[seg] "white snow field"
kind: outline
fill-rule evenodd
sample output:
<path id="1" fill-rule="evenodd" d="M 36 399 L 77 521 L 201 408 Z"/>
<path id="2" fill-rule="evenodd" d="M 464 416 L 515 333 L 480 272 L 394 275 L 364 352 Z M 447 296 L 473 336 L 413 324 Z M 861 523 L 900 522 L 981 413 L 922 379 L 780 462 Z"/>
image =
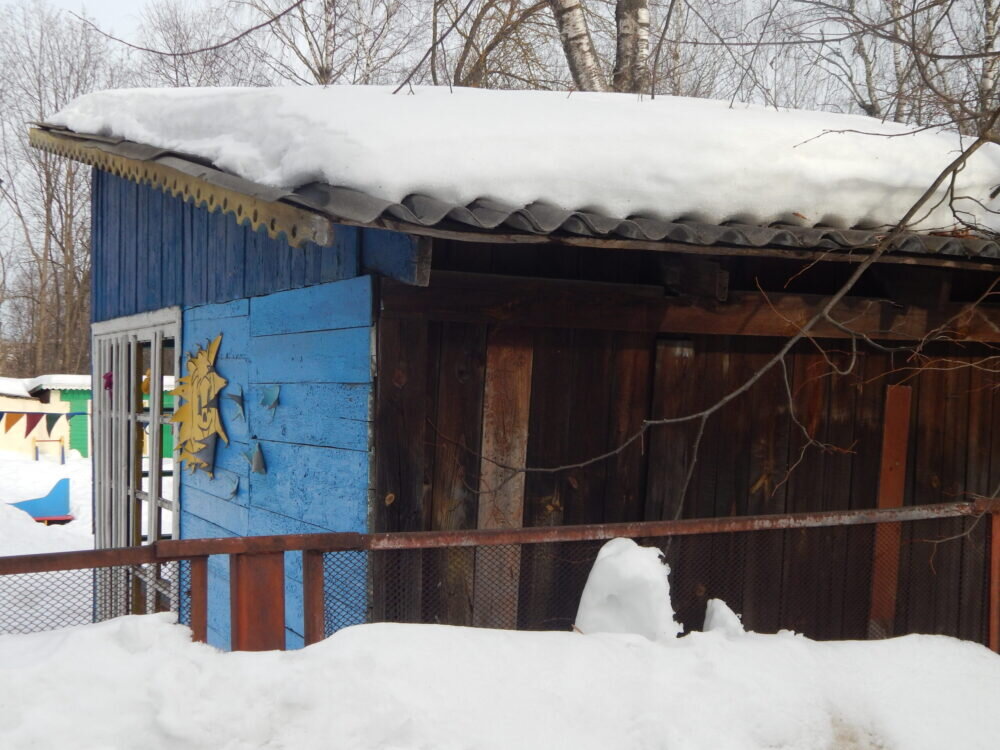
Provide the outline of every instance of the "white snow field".
<path id="1" fill-rule="evenodd" d="M 719 602 L 712 604 L 714 628 L 673 638 L 670 610 L 640 599 L 665 592 L 665 570 L 650 551 L 619 541 L 604 559 L 613 558 L 614 573 L 599 573 L 579 619 L 602 618 L 621 630 L 635 611 L 640 629 L 652 626 L 652 639 L 632 633 L 519 632 L 427 625 L 377 624 L 347 628 L 316 645 L 295 652 L 225 653 L 190 641 L 190 633 L 166 615 L 136 616 L 50 633 L 0 637 L 0 746 L 8 750 L 127 748 L 351 750 L 449 749 L 630 750 L 891 750 L 995 750 L 1000 732 L 1000 658 L 981 646 L 940 636 L 914 636 L 874 642 L 817 642 L 789 633 L 762 635 L 743 632 L 736 617 Z"/>
<path id="2" fill-rule="evenodd" d="M 3 451 L 0 455 L 0 556 L 94 548 L 91 524 L 91 461 L 82 458 L 74 451 L 68 452 L 64 466 L 50 458 L 34 461 L 22 454 Z M 45 526 L 37 523 L 26 513 L 8 504 L 46 495 L 57 481 L 63 478 L 70 478 L 70 511 L 75 517 L 74 522 L 61 526 Z"/>
<path id="3" fill-rule="evenodd" d="M 0 556 L 66 551 L 93 548 L 94 540 L 91 529 L 91 461 L 79 458 L 74 450 L 68 454 L 65 466 L 44 458 L 37 462 L 19 453 L 0 452 Z M 39 575 L 14 576 L 6 582 L 0 595 L 1 620 L 6 628 L 24 631 L 36 629 L 39 623 L 59 623 L 88 622 L 92 614 L 92 577 L 90 571 L 63 571 L 54 579 Z M 44 496 L 60 478 L 70 478 L 70 511 L 77 519 L 66 525 L 45 526 L 36 522 L 25 512 L 13 507 L 9 503 Z"/>
<path id="4" fill-rule="evenodd" d="M 315 181 L 356 189 L 393 202 L 417 192 L 461 206 L 483 197 L 520 207 L 538 201 L 573 210 L 591 210 L 615 217 L 645 216 L 665 220 L 689 219 L 715 223 L 730 221 L 871 228 L 895 224 L 968 142 L 949 132 L 920 131 L 862 116 L 785 110 L 663 95 L 653 100 L 635 95 L 415 87 L 395 96 L 388 87 L 305 87 L 273 88 L 113 90 L 81 96 L 49 120 L 77 132 L 119 137 L 208 159 L 218 167 L 258 183 L 290 189 Z M 989 144 L 973 156 L 957 178 L 957 194 L 968 197 L 955 203 L 965 220 L 1000 230 L 1000 200 L 989 198 L 1000 171 L 1000 146 Z M 952 228 L 957 221 L 942 193 L 910 225 L 915 229 Z"/>

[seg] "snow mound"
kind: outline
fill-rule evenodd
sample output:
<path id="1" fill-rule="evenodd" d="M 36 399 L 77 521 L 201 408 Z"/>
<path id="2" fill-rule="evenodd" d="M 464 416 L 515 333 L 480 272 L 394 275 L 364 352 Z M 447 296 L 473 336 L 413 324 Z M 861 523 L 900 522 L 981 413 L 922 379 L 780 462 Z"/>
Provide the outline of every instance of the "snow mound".
<path id="1" fill-rule="evenodd" d="M 395 203 L 414 193 L 463 206 L 480 197 L 519 207 L 538 201 L 573 210 L 589 210 L 615 217 L 645 216 L 668 221 L 690 219 L 713 223 L 736 221 L 766 225 L 777 222 L 806 226 L 871 227 L 894 225 L 961 150 L 964 142 L 957 134 L 915 129 L 862 116 L 787 110 L 661 95 L 653 100 L 635 95 L 415 87 L 398 96 L 385 87 L 303 87 L 284 88 L 142 89 L 98 92 L 77 99 L 49 120 L 77 132 L 114 136 L 196 156 L 249 180 L 281 188 L 295 188 L 314 181 L 352 188 Z M 1000 200 L 989 197 L 1000 169 L 1000 147 L 990 143 L 973 156 L 956 179 L 956 205 L 964 219 L 1000 230 Z M 925 230 L 955 227 L 956 219 L 943 192 L 930 201 L 912 228 Z"/>
<path id="2" fill-rule="evenodd" d="M 667 748 L 671 750 L 937 750 L 995 750 L 1000 722 L 995 706 L 1000 690 L 1000 658 L 980 646 L 938 636 L 915 636 L 876 642 L 822 643 L 787 634 L 721 638 L 715 633 L 693 633 L 664 645 L 622 635 L 595 636 L 395 624 L 367 625 L 344 629 L 323 642 L 296 652 L 225 653 L 189 641 L 190 632 L 163 615 L 130 617 L 52 633 L 0 637 L 0 746 L 7 750 L 83 748 L 320 750 L 431 748 L 437 750 Z"/>
<path id="3" fill-rule="evenodd" d="M 92 548 L 92 539 L 59 526 L 45 526 L 37 522 L 27 513 L 6 503 L 0 502 L 0 556 L 18 555 L 75 550 Z"/>
<path id="4" fill-rule="evenodd" d="M 723 601 L 719 599 L 710 599 L 707 603 L 703 631 L 708 632 L 719 632 L 730 637 L 741 635 L 745 632 L 739 616 Z"/>
<path id="5" fill-rule="evenodd" d="M 35 461 L 23 454 L 0 450 L 0 555 L 30 554 L 93 548 L 92 523 L 92 499 L 91 460 L 79 458 L 75 451 L 68 451 L 64 466 L 49 460 Z M 31 520 L 29 515 L 6 504 L 45 496 L 61 478 L 70 478 L 70 511 L 77 519 L 67 525 L 46 527 Z"/>
<path id="6" fill-rule="evenodd" d="M 683 630 L 675 620 L 670 602 L 668 581 L 669 567 L 662 561 L 660 549 L 640 546 L 630 539 L 618 538 L 604 544 L 597 556 L 583 591 L 576 619 L 576 628 L 583 633 L 633 633 L 654 641 L 674 637 Z"/>

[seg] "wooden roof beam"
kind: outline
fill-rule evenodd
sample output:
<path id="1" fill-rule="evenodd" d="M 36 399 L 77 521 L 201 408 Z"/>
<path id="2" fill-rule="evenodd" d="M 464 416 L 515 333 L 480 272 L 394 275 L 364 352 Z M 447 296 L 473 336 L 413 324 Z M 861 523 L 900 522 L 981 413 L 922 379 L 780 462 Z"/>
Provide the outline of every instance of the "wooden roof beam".
<path id="1" fill-rule="evenodd" d="M 589 329 L 696 335 L 739 335 L 763 337 L 790 337 L 816 313 L 827 299 L 823 295 L 730 293 L 727 302 L 666 296 L 662 287 L 433 271 L 428 288 L 414 287 L 386 280 L 382 286 L 382 315 L 389 317 L 419 317 L 434 320 L 497 323 L 533 327 Z M 935 332 L 947 331 L 949 340 L 1000 343 L 1000 308 L 956 304 L 927 306 L 900 305 L 890 301 L 848 297 L 835 308 L 833 317 L 840 325 L 821 323 L 812 331 L 815 338 L 848 339 L 855 333 L 875 340 L 918 341 Z"/>

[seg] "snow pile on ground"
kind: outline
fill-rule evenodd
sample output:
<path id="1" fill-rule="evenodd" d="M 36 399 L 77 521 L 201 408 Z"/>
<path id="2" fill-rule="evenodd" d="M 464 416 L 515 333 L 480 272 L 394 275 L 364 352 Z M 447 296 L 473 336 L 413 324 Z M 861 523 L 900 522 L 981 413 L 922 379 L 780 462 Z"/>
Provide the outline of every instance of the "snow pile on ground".
<path id="1" fill-rule="evenodd" d="M 68 457 L 65 466 L 46 460 L 35 462 L 21 454 L 0 452 L 0 556 L 20 555 L 88 549 L 94 546 L 90 519 L 91 465 L 89 460 Z M 29 574 L 3 577 L 0 581 L 0 618 L 4 629 L 26 632 L 48 626 L 91 622 L 93 579 L 90 570 L 76 570 L 50 574 Z M 58 479 L 70 478 L 71 511 L 77 519 L 69 524 L 45 526 L 37 522 L 28 514 L 8 504 L 46 495 Z"/>
<path id="2" fill-rule="evenodd" d="M 660 550 L 652 547 L 640 547 L 632 539 L 620 538 L 607 542 L 598 553 L 583 592 L 575 623 L 577 629 L 583 633 L 634 633 L 654 641 L 677 636 L 683 629 L 675 620 L 670 601 L 668 580 L 669 568 L 661 559 Z"/>
<path id="3" fill-rule="evenodd" d="M 14 519 L 27 514 L 19 513 L 19 517 L 8 514 L 0 515 L 0 555 L 23 554 L 70 549 L 93 548 L 91 460 L 81 458 L 75 451 L 68 452 L 64 466 L 45 456 L 38 462 L 21 453 L 0 451 L 0 511 L 9 509 L 6 504 L 45 496 L 60 478 L 70 478 L 70 512 L 77 519 L 62 527 L 33 524 L 35 533 L 29 532 L 25 526 L 16 535 L 24 540 L 15 552 L 10 545 L 17 545 L 13 529 Z M 46 538 L 54 541 L 52 549 L 37 548 L 36 541 L 43 545 Z M 67 540 L 65 544 L 55 540 Z"/>
<path id="4" fill-rule="evenodd" d="M 162 615 L 126 618 L 53 633 L 0 637 L 0 746 L 10 750 L 62 748 L 286 748 L 290 749 L 455 748 L 575 748 L 668 748 L 672 750 L 833 750 L 837 748 L 900 750 L 994 750 L 1000 731 L 1000 658 L 980 646 L 943 637 L 915 636 L 876 642 L 820 643 L 789 634 L 728 636 L 715 631 L 657 643 L 635 635 L 516 632 L 454 627 L 383 624 L 351 627 L 316 645 L 297 652 L 225 653 L 189 641 L 189 631 Z"/>
<path id="5" fill-rule="evenodd" d="M 315 645 L 295 652 L 225 653 L 190 641 L 189 629 L 172 623 L 171 615 L 132 616 L 94 625 L 32 635 L 0 636 L 0 747 L 7 749 L 93 748 L 282 749 L 339 748 L 529 749 L 810 750 L 993 750 L 1000 735 L 1000 658 L 981 646 L 940 636 L 913 636 L 874 642 L 816 642 L 787 632 L 771 635 L 744 633 L 736 616 L 719 601 L 710 606 L 708 630 L 654 640 L 632 633 L 518 632 L 442 626 L 385 624 L 350 627 Z M 621 628 L 652 625 L 655 636 L 671 629 L 669 613 L 640 605 L 640 598 L 660 598 L 665 591 L 665 571 L 653 551 L 613 542 L 606 547 L 588 588 L 594 596 L 581 606 L 581 619 L 600 618 Z M 624 587 L 612 597 L 615 580 Z"/>
<path id="6" fill-rule="evenodd" d="M 647 216 L 665 220 L 694 219 L 703 221 L 875 227 L 895 224 L 961 150 L 963 141 L 952 133 L 922 131 L 861 116 L 783 110 L 706 100 L 663 96 L 652 100 L 632 95 L 416 87 L 396 96 L 386 87 L 327 87 L 114 90 L 82 96 L 50 119 L 77 132 L 110 135 L 198 156 L 254 182 L 290 189 L 315 181 L 352 188 L 395 202 L 417 192 L 460 206 L 483 197 L 522 207 L 538 200 L 567 209 L 592 210 L 614 217 Z M 1000 147 L 989 144 L 972 158 L 956 182 L 964 218 L 1000 230 L 1000 219 L 989 210 L 1000 206 L 990 195 L 1000 169 Z M 946 201 L 932 200 L 915 229 L 953 227 L 957 223 Z"/>
<path id="7" fill-rule="evenodd" d="M 93 618 L 93 576 L 91 570 L 69 570 L 49 574 L 37 573 L 0 577 L 0 630 L 15 632 L 31 632 L 40 628 L 89 623 Z M 5 503 L 0 503 L 0 556 L 79 550 L 93 547 L 93 537 L 79 534 L 60 526 L 44 526 L 33 520 L 28 514 Z"/>
<path id="8" fill-rule="evenodd" d="M 74 550 L 93 548 L 93 537 L 80 534 L 66 527 L 54 525 L 45 526 L 35 521 L 29 514 L 6 503 L 0 503 L 0 556 L 21 555 Z"/>

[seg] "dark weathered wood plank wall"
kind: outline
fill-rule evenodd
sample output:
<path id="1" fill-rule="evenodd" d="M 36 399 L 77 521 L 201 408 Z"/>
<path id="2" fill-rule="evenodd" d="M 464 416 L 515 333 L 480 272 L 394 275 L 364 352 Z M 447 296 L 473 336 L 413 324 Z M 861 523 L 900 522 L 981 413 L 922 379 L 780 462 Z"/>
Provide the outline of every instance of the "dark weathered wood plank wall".
<path id="1" fill-rule="evenodd" d="M 999 476 L 993 435 L 1000 424 L 1000 407 L 992 396 L 997 377 L 972 366 L 983 353 L 973 345 L 926 350 L 930 357 L 945 357 L 953 364 L 916 374 L 903 358 L 880 351 L 864 351 L 849 374 L 836 374 L 851 361 L 845 341 L 821 340 L 826 356 L 806 342 L 787 357 L 788 385 L 779 367 L 770 371 L 756 386 L 708 420 L 686 493 L 682 492 L 693 456 L 694 423 L 655 427 L 630 448 L 601 462 L 556 473 L 527 473 L 523 512 L 526 526 L 876 507 L 885 387 L 905 381 L 915 389 L 905 504 L 945 502 L 991 491 Z M 780 347 L 784 339 L 746 336 L 707 336 L 601 329 L 541 326 L 522 329 L 534 344 L 526 460 L 529 466 L 554 466 L 581 461 L 614 448 L 646 418 L 678 416 L 709 406 L 760 368 Z M 376 496 L 394 495 L 383 516 L 386 529 L 473 528 L 476 521 L 483 379 L 489 333 L 504 322 L 456 322 L 445 310 L 387 312 L 380 328 L 376 442 L 385 447 L 387 435 L 403 435 L 409 446 L 380 452 Z M 684 539 L 671 549 L 674 606 L 687 626 L 700 627 L 707 599 L 722 597 L 756 630 L 793 628 L 819 638 L 865 637 L 869 612 L 874 530 L 870 526 L 830 531 L 790 531 Z M 985 524 L 972 520 L 907 524 L 902 541 L 895 632 L 939 632 L 985 639 Z M 582 587 L 588 566 L 562 559 L 545 545 L 522 553 L 520 599 L 522 625 L 566 622 L 568 604 L 552 597 L 551 586 Z M 470 559 L 458 563 L 449 585 L 458 602 L 453 622 L 471 622 Z M 803 429 L 821 445 L 809 445 Z"/>

